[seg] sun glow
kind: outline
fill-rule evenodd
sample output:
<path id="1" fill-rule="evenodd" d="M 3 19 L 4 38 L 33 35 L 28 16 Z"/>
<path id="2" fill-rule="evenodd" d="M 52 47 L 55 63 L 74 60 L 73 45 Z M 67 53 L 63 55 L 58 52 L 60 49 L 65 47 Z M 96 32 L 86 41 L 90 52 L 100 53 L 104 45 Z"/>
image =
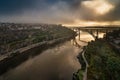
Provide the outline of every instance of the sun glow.
<path id="1" fill-rule="evenodd" d="M 93 10 L 98 14 L 103 15 L 107 13 L 114 8 L 114 6 L 106 1 L 104 0 L 95 0 L 91 1 L 85 1 L 82 3 L 84 6 Z"/>
<path id="2" fill-rule="evenodd" d="M 63 24 L 63 26 L 73 27 L 74 26 L 84 27 L 89 26 L 106 26 L 115 25 L 117 25 L 115 26 L 120 25 L 120 21 L 115 21 L 111 22 L 107 21 L 102 22 L 92 21 L 79 21 L 81 20 L 77 21 L 76 23 L 67 24 Z"/>

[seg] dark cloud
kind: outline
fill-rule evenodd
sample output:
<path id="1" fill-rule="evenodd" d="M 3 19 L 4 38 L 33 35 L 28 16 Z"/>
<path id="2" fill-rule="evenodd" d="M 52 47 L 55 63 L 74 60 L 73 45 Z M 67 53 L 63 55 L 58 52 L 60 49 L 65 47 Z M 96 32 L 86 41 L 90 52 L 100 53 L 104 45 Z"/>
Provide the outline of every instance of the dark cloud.
<path id="1" fill-rule="evenodd" d="M 3 21 L 7 21 L 7 22 L 11 21 L 15 22 L 13 21 L 20 22 L 22 21 L 27 22 L 37 22 L 58 23 L 67 23 L 65 22 L 70 23 L 74 21 L 75 20 L 70 19 L 69 16 L 72 16 L 74 12 L 75 8 L 77 10 L 79 5 L 82 0 L 0 0 L 0 14 L 1 18 L 0 20 Z"/>
<path id="2" fill-rule="evenodd" d="M 10 15 L 8 14 L 19 12 L 25 9 L 27 9 L 33 7 L 33 2 L 35 1 L 31 0 L 0 0 L 0 14 L 2 14 L 7 15 L 5 14 Z"/>
<path id="3" fill-rule="evenodd" d="M 120 1 L 118 0 L 104 0 L 107 1 L 115 6 L 115 8 L 108 13 L 103 15 L 97 15 L 94 10 L 82 5 L 82 2 L 85 1 L 95 1 L 93 0 L 0 0 L 0 13 L 1 21 L 5 21 L 10 22 L 8 21 L 19 22 L 36 22 L 53 23 L 75 23 L 76 20 L 93 21 L 113 21 L 120 20 Z"/>
<path id="4" fill-rule="evenodd" d="M 84 1 L 82 0 L 0 0 L 0 13 L 3 14 L 1 13 L 6 14 L 19 12 L 23 10 L 30 9 L 38 8 L 39 6 L 39 8 L 43 7 L 41 8 L 49 6 L 48 7 L 51 5 L 55 5 L 54 4 L 59 2 L 63 2 L 68 3 L 66 4 L 71 6 L 72 9 L 72 7 L 75 8 L 79 5 L 81 1 Z"/>

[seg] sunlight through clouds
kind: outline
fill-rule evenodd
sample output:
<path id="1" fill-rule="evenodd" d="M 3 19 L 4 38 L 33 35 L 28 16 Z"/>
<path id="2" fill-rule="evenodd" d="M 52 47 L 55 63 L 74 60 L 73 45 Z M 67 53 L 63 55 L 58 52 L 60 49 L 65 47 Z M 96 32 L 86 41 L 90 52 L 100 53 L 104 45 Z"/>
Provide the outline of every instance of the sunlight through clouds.
<path id="1" fill-rule="evenodd" d="M 86 1 L 82 2 L 85 7 L 86 5 L 86 7 L 94 10 L 97 14 L 102 15 L 103 15 L 107 13 L 111 10 L 114 9 L 114 6 L 105 0 L 94 0 L 92 1 Z"/>
<path id="2" fill-rule="evenodd" d="M 56 24 L 60 24 L 73 26 L 82 26 L 87 25 L 85 26 L 94 25 L 102 25 L 111 24 L 120 25 L 120 0 L 0 0 L 0 22 L 7 22 L 24 23 L 41 23 Z"/>

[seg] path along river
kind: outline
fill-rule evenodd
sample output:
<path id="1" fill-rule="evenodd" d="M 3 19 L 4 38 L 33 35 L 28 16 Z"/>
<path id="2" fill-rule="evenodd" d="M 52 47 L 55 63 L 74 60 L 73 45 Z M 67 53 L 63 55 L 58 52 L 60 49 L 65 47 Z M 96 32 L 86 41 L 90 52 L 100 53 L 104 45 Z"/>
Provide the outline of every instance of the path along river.
<path id="1" fill-rule="evenodd" d="M 26 61 L 17 67 L 13 69 L 10 70 L 1 76 L 0 75 L 0 80 L 72 80 L 72 76 L 74 72 L 77 72 L 78 68 L 79 70 L 81 66 L 76 56 L 82 51 L 82 49 L 77 47 L 73 45 L 73 41 L 68 41 L 64 43 L 56 46 L 56 47 L 49 49 L 43 52 L 42 53 L 42 54 L 35 56 L 37 57 L 31 58 L 30 58 Z M 93 38 L 89 35 L 85 33 L 82 33 L 81 38 L 81 40 L 88 41 L 92 40 Z M 78 40 L 76 37 L 77 42 L 82 46 L 87 45 L 87 43 L 79 41 Z"/>

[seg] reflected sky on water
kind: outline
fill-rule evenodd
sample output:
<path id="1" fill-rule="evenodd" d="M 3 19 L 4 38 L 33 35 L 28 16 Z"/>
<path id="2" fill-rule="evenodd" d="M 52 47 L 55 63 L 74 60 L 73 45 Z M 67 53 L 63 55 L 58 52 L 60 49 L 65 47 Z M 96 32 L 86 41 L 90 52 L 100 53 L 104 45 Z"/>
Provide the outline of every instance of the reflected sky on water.
<path id="1" fill-rule="evenodd" d="M 3 74 L 0 78 L 0 80 L 72 80 L 72 76 L 74 72 L 75 72 L 79 69 L 80 69 L 81 66 L 76 56 L 83 50 L 79 48 L 75 46 L 74 47 L 71 43 L 73 42 L 69 41 L 64 43 L 60 45 L 59 45 L 54 48 L 46 50 L 47 51 L 41 52 L 43 53 L 33 58 L 31 58 L 23 63 L 17 67 L 8 71 L 7 73 Z M 81 38 L 82 41 L 86 41 L 87 42 L 91 40 L 95 40 L 91 36 L 85 33 L 82 33 Z M 87 45 L 87 43 L 79 41 L 79 40 L 76 41 L 82 46 Z M 79 37 L 75 38 L 78 39 L 78 38 Z M 101 35 L 102 37 L 102 34 Z"/>

